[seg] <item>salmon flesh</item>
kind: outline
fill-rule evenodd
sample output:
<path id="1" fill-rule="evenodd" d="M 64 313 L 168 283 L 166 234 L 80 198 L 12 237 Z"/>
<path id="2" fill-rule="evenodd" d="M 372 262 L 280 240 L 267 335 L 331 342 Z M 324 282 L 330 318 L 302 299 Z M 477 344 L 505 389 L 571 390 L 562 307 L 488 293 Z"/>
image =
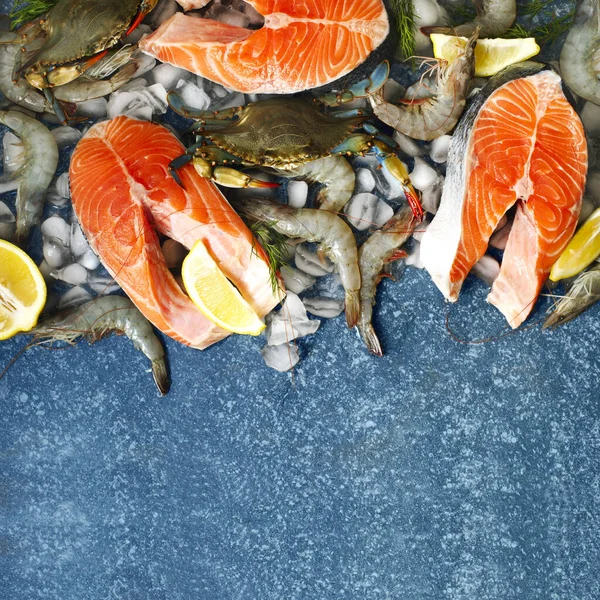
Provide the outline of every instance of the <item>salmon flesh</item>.
<path id="1" fill-rule="evenodd" d="M 491 79 L 478 95 L 457 126 L 450 147 L 446 180 L 439 210 L 422 240 L 421 257 L 434 282 L 448 300 L 456 301 L 465 278 L 473 266 L 485 253 L 491 236 L 503 215 L 515 206 L 514 221 L 504 254 L 499 275 L 493 285 L 487 300 L 501 311 L 513 329 L 518 327 L 528 316 L 553 265 L 573 235 L 579 217 L 587 170 L 587 145 L 581 120 L 564 96 L 559 75 L 539 63 L 525 62 L 507 68 Z"/>

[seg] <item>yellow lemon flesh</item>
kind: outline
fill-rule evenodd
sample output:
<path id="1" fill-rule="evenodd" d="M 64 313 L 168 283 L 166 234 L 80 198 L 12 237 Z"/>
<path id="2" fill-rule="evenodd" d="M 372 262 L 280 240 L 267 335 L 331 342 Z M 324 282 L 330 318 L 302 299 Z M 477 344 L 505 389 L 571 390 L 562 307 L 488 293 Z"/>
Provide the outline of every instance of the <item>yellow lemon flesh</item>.
<path id="1" fill-rule="evenodd" d="M 600 254 L 600 208 L 595 210 L 592 214 L 578 230 L 552 268 L 550 274 L 550 280 L 555 281 L 576 275 L 593 262 Z"/>
<path id="2" fill-rule="evenodd" d="M 30 331 L 36 324 L 39 316 L 45 304 L 47 292 L 45 282 L 41 273 L 32 259 L 20 248 L 4 240 L 0 240 L 0 340 L 8 339 L 20 331 Z"/>
<path id="3" fill-rule="evenodd" d="M 184 260 L 182 266 L 182 277 L 185 289 L 193 302 L 204 315 L 216 324 L 224 329 L 235 333 L 251 335 L 258 335 L 266 326 L 257 314 L 225 276 L 209 253 L 205 245 L 199 239 Z"/>
<path id="4" fill-rule="evenodd" d="M 492 76 L 507 66 L 527 59 L 536 55 L 541 50 L 534 38 L 517 38 L 513 39 L 495 38 L 477 40 L 475 48 L 475 76 L 479 77 Z M 443 34 L 430 34 L 435 58 L 446 60 L 450 65 L 464 49 L 468 41 L 466 37 L 451 36 Z"/>

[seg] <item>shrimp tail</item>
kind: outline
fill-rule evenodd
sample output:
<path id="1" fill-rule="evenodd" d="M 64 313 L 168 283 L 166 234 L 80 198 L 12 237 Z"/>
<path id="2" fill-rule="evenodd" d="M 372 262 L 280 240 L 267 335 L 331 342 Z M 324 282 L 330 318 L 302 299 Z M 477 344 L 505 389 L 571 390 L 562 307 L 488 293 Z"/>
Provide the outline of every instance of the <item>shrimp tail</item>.
<path id="1" fill-rule="evenodd" d="M 347 289 L 345 295 L 345 308 L 346 320 L 348 328 L 352 328 L 356 326 L 358 322 L 360 314 L 360 290 L 353 290 Z"/>
<path id="2" fill-rule="evenodd" d="M 163 356 L 151 362 L 151 365 L 154 381 L 161 395 L 166 395 L 170 389 L 171 383 L 165 358 Z"/>
<path id="3" fill-rule="evenodd" d="M 358 326 L 359 331 L 362 338 L 366 345 L 368 350 L 375 356 L 382 357 L 383 353 L 380 341 L 371 323 L 366 323 L 368 324 Z"/>

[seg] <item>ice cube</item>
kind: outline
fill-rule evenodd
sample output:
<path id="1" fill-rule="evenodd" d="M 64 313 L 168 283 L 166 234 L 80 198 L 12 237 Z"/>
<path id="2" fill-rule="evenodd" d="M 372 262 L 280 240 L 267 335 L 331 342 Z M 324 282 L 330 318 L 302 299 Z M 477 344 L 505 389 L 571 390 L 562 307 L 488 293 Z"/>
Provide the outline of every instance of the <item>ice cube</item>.
<path id="1" fill-rule="evenodd" d="M 300 294 L 301 293 L 310 287 L 315 283 L 316 279 L 310 275 L 292 266 L 284 266 L 281 270 L 281 275 L 284 281 L 287 290 L 296 294 Z"/>
<path id="2" fill-rule="evenodd" d="M 70 193 L 69 178 L 68 171 L 60 175 L 56 180 L 55 186 L 57 192 L 59 196 L 65 199 L 70 199 Z"/>
<path id="3" fill-rule="evenodd" d="M 15 216 L 6 204 L 0 201 L 0 239 L 11 241 L 13 240 L 16 226 Z"/>
<path id="4" fill-rule="evenodd" d="M 307 244 L 301 243 L 296 246 L 295 263 L 297 268 L 315 277 L 320 277 L 332 272 L 334 268 L 333 264 L 326 256 L 320 255 L 309 248 Z"/>
<path id="5" fill-rule="evenodd" d="M 79 286 L 75 286 L 62 295 L 57 306 L 60 310 L 80 305 L 91 300 L 92 296 L 83 288 Z"/>
<path id="6" fill-rule="evenodd" d="M 96 269 L 100 265 L 100 261 L 96 255 L 91 248 L 84 252 L 78 259 L 78 263 L 83 266 L 88 270 L 92 271 Z"/>
<path id="7" fill-rule="evenodd" d="M 402 151 L 407 155 L 413 157 L 419 156 L 423 154 L 423 150 L 422 146 L 418 144 L 415 140 L 406 135 L 399 132 L 395 132 L 393 137 Z"/>
<path id="8" fill-rule="evenodd" d="M 71 224 L 70 240 L 69 244 L 72 255 L 77 259 L 87 252 L 91 250 L 89 245 L 77 220 L 75 219 Z"/>
<path id="9" fill-rule="evenodd" d="M 150 34 L 152 32 L 152 28 L 146 23 L 140 24 L 134 29 L 125 37 L 123 39 L 124 44 L 137 44 L 142 37 L 142 36 Z"/>
<path id="10" fill-rule="evenodd" d="M 298 296 L 294 293 L 288 292 L 281 309 L 272 314 L 267 326 L 267 344 L 270 346 L 275 346 L 287 343 L 295 339 L 314 333 L 319 327 L 320 321 L 308 319 L 304 305 Z"/>
<path id="11" fill-rule="evenodd" d="M 167 90 L 171 90 L 176 88 L 178 82 L 185 82 L 192 77 L 192 73 L 183 69 L 174 66 L 167 63 L 159 63 L 148 75 L 148 80 L 152 83 L 157 83 L 162 85 Z"/>
<path id="12" fill-rule="evenodd" d="M 296 208 L 302 208 L 306 204 L 308 192 L 308 185 L 305 181 L 297 180 L 289 180 L 287 188 L 288 204 Z"/>
<path id="13" fill-rule="evenodd" d="M 99 295 L 107 295 L 115 292 L 121 289 L 120 287 L 112 277 L 108 277 L 99 275 L 94 275 L 90 274 L 88 277 L 87 283 L 92 290 Z"/>
<path id="14" fill-rule="evenodd" d="M 422 192 L 421 203 L 425 211 L 426 211 L 432 214 L 436 214 L 439 207 L 441 197 L 445 178 L 443 176 L 439 176 L 435 183 Z"/>
<path id="15" fill-rule="evenodd" d="M 448 135 L 444 135 L 435 139 L 431 142 L 429 155 L 434 162 L 439 163 L 445 163 L 447 160 L 448 152 L 452 136 Z"/>
<path id="16" fill-rule="evenodd" d="M 413 239 L 420 243 L 427 229 L 431 222 L 425 220 L 424 221 L 415 226 L 412 236 Z"/>
<path id="17" fill-rule="evenodd" d="M 260 351 L 267 366 L 272 368 L 280 372 L 285 372 L 291 369 L 298 363 L 299 359 L 298 349 L 296 345 L 287 343 L 275 346 L 266 346 Z"/>
<path id="18" fill-rule="evenodd" d="M 405 260 L 405 264 L 420 269 L 424 268 L 424 265 L 421 259 L 420 254 L 420 244 L 415 242 L 413 249 Z"/>
<path id="19" fill-rule="evenodd" d="M 355 189 L 357 193 L 364 192 L 372 192 L 376 185 L 376 181 L 370 169 L 364 168 L 359 168 L 356 172 L 356 178 Z"/>
<path id="20" fill-rule="evenodd" d="M 68 248 L 71 228 L 70 226 L 65 220 L 58 216 L 52 216 L 44 221 L 41 225 L 41 231 L 43 236 L 49 238 L 53 238 L 60 241 L 62 245 Z"/>
<path id="21" fill-rule="evenodd" d="M 208 110 L 211 101 L 210 97 L 205 90 L 196 85 L 192 82 L 185 79 L 179 79 L 175 87 L 176 92 L 182 99 L 184 103 L 191 108 L 199 110 Z"/>
<path id="22" fill-rule="evenodd" d="M 143 120 L 151 120 L 154 114 L 164 114 L 167 109 L 166 97 L 167 93 L 164 87 L 161 84 L 157 83 L 150 86 L 131 91 L 122 89 L 111 94 L 108 106 L 108 115 L 110 119 L 120 115 L 125 115 Z"/>
<path id="23" fill-rule="evenodd" d="M 73 263 L 61 269 L 52 271 L 50 274 L 54 279 L 60 280 L 72 285 L 82 285 L 86 283 L 88 272 L 84 267 L 76 263 Z"/>
<path id="24" fill-rule="evenodd" d="M 84 116 L 96 119 L 101 119 L 107 116 L 108 101 L 104 98 L 97 98 L 78 103 L 77 108 L 75 112 L 75 116 Z"/>
<path id="25" fill-rule="evenodd" d="M 383 200 L 379 199 L 375 209 L 375 213 L 373 219 L 373 225 L 376 227 L 381 227 L 386 224 L 393 215 L 394 211 L 392 207 L 385 202 Z"/>
<path id="26" fill-rule="evenodd" d="M 344 208 L 344 213 L 349 223 L 357 230 L 365 230 L 374 224 L 375 216 L 379 200 L 378 196 L 369 192 L 362 192 L 353 196 Z"/>
<path id="27" fill-rule="evenodd" d="M 6 131 L 3 140 L 3 161 L 4 175 L 10 174 L 15 172 L 25 164 L 25 151 L 20 139 L 10 131 Z"/>
<path id="28" fill-rule="evenodd" d="M 597 136 L 600 132 L 600 106 L 592 102 L 587 102 L 580 114 L 581 120 L 584 126 L 586 133 L 591 137 Z"/>
<path id="29" fill-rule="evenodd" d="M 68 126 L 60 126 L 62 127 L 57 127 L 51 130 L 51 132 L 55 139 L 60 150 L 68 146 L 76 144 L 82 136 L 82 133 L 78 130 L 72 127 Z"/>
<path id="30" fill-rule="evenodd" d="M 15 223 L 16 217 L 6 203 L 0 201 L 0 223 Z"/>
<path id="31" fill-rule="evenodd" d="M 415 164 L 413 169 L 409 176 L 412 184 L 417 190 L 423 191 L 430 187 L 435 182 L 438 177 L 438 174 L 435 169 L 430 166 L 425 160 L 419 157 L 415 157 Z"/>
<path id="32" fill-rule="evenodd" d="M 54 269 L 58 269 L 68 263 L 71 257 L 68 249 L 61 240 L 53 237 L 44 237 L 42 249 L 44 258 L 50 267 Z"/>
<path id="33" fill-rule="evenodd" d="M 303 302 L 307 311 L 317 316 L 325 318 L 336 318 L 344 309 L 344 300 L 324 297 L 315 297 L 311 298 L 303 298 Z"/>

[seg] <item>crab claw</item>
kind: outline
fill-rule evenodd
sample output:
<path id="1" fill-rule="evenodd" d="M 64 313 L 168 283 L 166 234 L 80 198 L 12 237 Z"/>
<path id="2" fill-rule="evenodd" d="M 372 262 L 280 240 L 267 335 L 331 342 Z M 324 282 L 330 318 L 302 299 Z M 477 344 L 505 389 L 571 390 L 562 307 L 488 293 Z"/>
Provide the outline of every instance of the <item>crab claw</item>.
<path id="1" fill-rule="evenodd" d="M 226 187 L 239 188 L 245 188 L 249 187 L 256 188 L 270 188 L 279 187 L 279 183 L 267 182 L 253 178 L 235 169 L 228 167 L 215 167 L 212 172 L 211 179 L 215 182 Z"/>
<path id="2" fill-rule="evenodd" d="M 382 88 L 389 76 L 390 70 L 390 66 L 387 60 L 383 60 L 375 69 L 369 77 L 356 83 L 349 88 L 338 93 L 329 93 L 318 99 L 327 106 L 334 106 L 355 100 L 357 98 L 363 98 L 373 94 Z"/>

